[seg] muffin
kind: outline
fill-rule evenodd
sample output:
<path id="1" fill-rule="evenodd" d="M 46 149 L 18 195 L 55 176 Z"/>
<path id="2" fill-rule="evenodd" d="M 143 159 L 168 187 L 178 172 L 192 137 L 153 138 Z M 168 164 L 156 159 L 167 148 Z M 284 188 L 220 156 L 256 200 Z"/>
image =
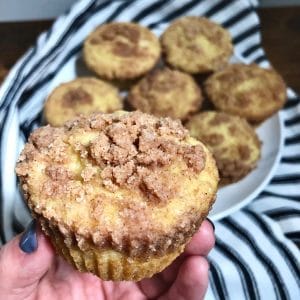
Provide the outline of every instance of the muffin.
<path id="1" fill-rule="evenodd" d="M 110 80 L 114 79 L 121 80 L 127 80 L 137 78 L 151 70 L 159 60 L 161 51 L 158 38 L 147 28 L 137 24 L 136 23 L 110 23 L 99 26 L 88 36 L 84 43 L 84 47 L 83 51 L 85 62 L 89 68 L 101 77 Z"/>
<path id="2" fill-rule="evenodd" d="M 89 116 L 82 116 L 60 128 L 48 126 L 42 127 L 33 132 L 20 156 L 16 169 L 28 205 L 33 215 L 40 223 L 43 230 L 49 237 L 58 253 L 81 272 L 92 272 L 104 280 L 138 280 L 149 277 L 165 268 L 183 251 L 185 246 L 207 215 L 215 199 L 218 180 L 218 174 L 214 159 L 205 146 L 188 135 L 188 131 L 179 122 L 166 118 L 159 118 L 138 112 L 120 112 L 112 114 L 96 114 Z"/>
<path id="3" fill-rule="evenodd" d="M 165 68 L 166 69 L 157 70 L 149 74 L 142 79 L 134 86 L 132 88 L 129 94 L 128 99 L 129 104 L 135 109 L 141 110 L 143 112 L 153 114 L 157 116 L 168 117 L 184 120 L 192 113 L 196 111 L 201 107 L 202 101 L 202 94 L 200 89 L 194 79 L 189 75 L 178 71 Z"/>
<path id="4" fill-rule="evenodd" d="M 207 79 L 204 86 L 206 94 L 218 110 L 243 117 L 249 121 L 254 123 L 258 123 L 263 121 L 281 109 L 285 103 L 286 97 L 286 87 L 284 82 L 280 75 L 273 69 L 265 69 L 253 64 L 249 65 L 239 64 L 233 64 L 218 72 L 217 72 Z"/>
<path id="5" fill-rule="evenodd" d="M 194 137 L 206 144 L 213 154 L 220 172 L 221 184 L 227 184 L 235 182 L 246 176 L 251 170 L 255 168 L 260 157 L 261 144 L 254 130 L 245 119 L 235 116 L 220 112 L 208 111 L 193 116 L 186 126 L 189 130 L 192 137 Z"/>
<path id="6" fill-rule="evenodd" d="M 112 85 L 106 82 L 90 77 L 82 77 L 60 85 L 54 89 L 47 99 L 44 106 L 44 121 L 52 126 L 58 127 L 63 126 L 65 122 L 73 119 L 80 114 L 88 115 L 94 112 L 99 112 L 110 113 L 122 109 L 122 102 L 117 89 Z"/>
<path id="7" fill-rule="evenodd" d="M 192 74 L 207 73 L 215 71 L 223 67 L 227 64 L 230 57 L 233 51 L 233 48 L 230 35 L 228 31 L 217 24 L 203 17 L 188 16 L 178 19 L 169 26 L 163 34 L 161 38 L 162 51 L 168 64 L 173 67 Z"/>

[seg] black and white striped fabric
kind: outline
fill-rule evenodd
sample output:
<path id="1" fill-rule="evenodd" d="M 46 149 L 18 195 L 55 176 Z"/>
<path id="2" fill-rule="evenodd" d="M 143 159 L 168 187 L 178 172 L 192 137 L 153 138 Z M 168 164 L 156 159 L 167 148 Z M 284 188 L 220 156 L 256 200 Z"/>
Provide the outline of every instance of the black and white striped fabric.
<path id="1" fill-rule="evenodd" d="M 255 62 L 266 68 L 269 64 L 261 45 L 259 20 L 254 8 L 257 4 L 255 0 L 239 0 L 235 1 L 223 0 L 180 0 L 176 1 L 164 0 L 145 1 L 139 0 L 125 1 L 83 0 L 78 2 L 64 15 L 57 19 L 51 29 L 40 36 L 35 44 L 17 63 L 0 89 L 0 155 L 1 159 L 0 216 L 1 241 L 3 243 L 22 230 L 29 219 L 29 215 L 17 189 L 14 167 L 19 153 L 31 131 L 40 125 L 42 107 L 45 96 L 49 91 L 55 75 L 65 64 L 79 55 L 84 37 L 98 24 L 115 20 L 122 21 L 131 20 L 147 26 L 156 32 L 160 32 L 175 18 L 185 15 L 203 15 L 221 24 L 231 32 L 235 46 L 235 56 L 245 63 Z M 288 88 L 288 100 L 285 107 L 280 113 L 284 123 L 284 146 L 279 167 L 274 177 L 261 194 L 247 207 L 216 223 L 216 246 L 209 256 L 210 264 L 210 283 L 206 299 L 300 299 L 300 253 L 296 245 L 300 237 L 300 98 Z"/>

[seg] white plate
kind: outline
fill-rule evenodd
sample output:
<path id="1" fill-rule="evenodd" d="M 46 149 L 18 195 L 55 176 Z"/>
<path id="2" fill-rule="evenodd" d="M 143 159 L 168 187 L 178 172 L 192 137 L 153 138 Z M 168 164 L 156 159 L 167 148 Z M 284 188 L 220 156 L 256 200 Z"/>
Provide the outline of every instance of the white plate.
<path id="1" fill-rule="evenodd" d="M 280 160 L 280 154 L 283 146 L 282 125 L 283 127 L 282 120 L 279 113 L 268 119 L 256 129 L 257 134 L 262 142 L 261 157 L 256 168 L 244 178 L 236 183 L 220 188 L 217 195 L 217 199 L 209 215 L 210 218 L 215 221 L 220 219 L 238 210 L 252 201 L 264 188 L 266 186 L 273 175 L 277 167 Z"/>
<path id="2" fill-rule="evenodd" d="M 276 169 L 280 159 L 281 148 L 283 144 L 282 129 L 282 123 L 280 114 L 277 114 L 267 120 L 256 129 L 256 131 L 262 143 L 261 157 L 256 168 L 243 179 L 238 182 L 219 189 L 216 201 L 209 215 L 212 220 L 218 220 L 236 211 L 251 202 L 264 188 L 268 183 Z M 80 53 L 70 59 L 56 74 L 48 88 L 48 94 L 57 86 L 64 82 L 66 82 L 80 76 L 95 76 L 86 68 Z M 234 55 L 231 59 L 232 64 L 242 61 Z M 159 35 L 160 31 L 155 33 Z"/>

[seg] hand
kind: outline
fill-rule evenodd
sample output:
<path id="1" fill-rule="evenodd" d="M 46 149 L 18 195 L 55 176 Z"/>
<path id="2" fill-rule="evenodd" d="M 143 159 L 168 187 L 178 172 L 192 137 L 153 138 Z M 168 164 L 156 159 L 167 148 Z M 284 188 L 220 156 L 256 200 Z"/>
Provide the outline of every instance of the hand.
<path id="1" fill-rule="evenodd" d="M 194 236 L 183 253 L 165 270 L 149 279 L 145 279 L 139 282 L 121 282 L 103 281 L 91 274 L 78 272 L 61 258 L 57 256 L 49 242 L 40 229 L 36 229 L 35 223 L 31 224 L 30 228 L 21 236 L 16 237 L 0 249 L 0 299 L 13 300 L 50 299 L 78 300 L 85 299 L 129 299 L 133 300 L 148 299 L 186 299 L 190 300 L 203 298 L 208 285 L 208 272 L 209 266 L 205 257 L 214 245 L 214 239 L 213 228 L 210 222 L 204 221 L 199 230 Z"/>

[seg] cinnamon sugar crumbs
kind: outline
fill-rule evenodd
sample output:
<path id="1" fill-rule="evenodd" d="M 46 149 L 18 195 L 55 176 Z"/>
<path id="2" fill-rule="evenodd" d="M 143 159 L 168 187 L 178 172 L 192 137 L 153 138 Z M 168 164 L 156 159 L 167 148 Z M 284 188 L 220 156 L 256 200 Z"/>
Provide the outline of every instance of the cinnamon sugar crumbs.
<path id="1" fill-rule="evenodd" d="M 64 107 L 72 107 L 77 104 L 90 104 L 93 102 L 92 99 L 91 95 L 84 90 L 83 88 L 79 87 L 78 88 L 67 91 L 63 96 L 63 100 L 62 103 Z"/>
<path id="2" fill-rule="evenodd" d="M 70 171 L 63 167 L 59 166 L 48 166 L 47 168 L 46 166 L 45 173 L 52 179 L 58 181 L 63 181 L 71 178 L 71 174 Z"/>
<path id="3" fill-rule="evenodd" d="M 77 130 L 82 128 L 88 131 L 98 132 L 96 137 L 88 143 L 81 143 L 77 141 L 72 143 L 73 139 L 69 139 L 69 146 L 76 152 L 80 154 L 80 158 L 84 159 L 83 168 L 78 175 L 82 178 L 83 183 L 87 183 L 97 177 L 102 179 L 102 185 L 110 191 L 114 191 L 121 187 L 139 189 L 151 201 L 165 202 L 176 194 L 178 183 L 170 174 L 168 167 L 180 160 L 186 163 L 186 172 L 197 173 L 202 171 L 205 165 L 205 155 L 201 145 L 191 145 L 187 143 L 188 132 L 179 122 L 166 118 L 159 118 L 138 112 L 121 114 L 95 114 L 89 117 L 81 117 L 69 123 L 63 128 L 55 132 L 50 126 L 41 128 L 31 136 L 30 141 L 35 144 L 38 151 L 47 151 L 51 154 L 54 162 L 54 156 L 62 152 L 66 153 L 63 149 L 64 141 L 68 141 L 68 137 L 76 134 Z M 71 174 L 61 165 L 54 165 L 46 166 L 45 174 L 51 179 L 44 187 L 46 195 L 51 195 L 64 192 L 69 183 L 71 188 L 75 181 Z M 20 160 L 25 159 L 27 155 L 31 155 L 32 147 L 27 145 Z M 79 202 L 84 198 L 84 186 L 77 187 L 81 191 L 77 191 Z M 58 144 L 59 153 L 52 152 Z M 22 168 L 19 168 L 18 173 L 22 175 Z"/>
<path id="4" fill-rule="evenodd" d="M 186 146 L 183 152 L 183 157 L 189 167 L 193 169 L 196 172 L 200 172 L 204 169 L 205 165 L 205 156 L 201 145 L 197 145 L 193 146 Z"/>
<path id="5" fill-rule="evenodd" d="M 94 36 L 90 41 L 94 45 L 103 43 L 104 42 L 110 42 L 112 46 L 112 52 L 116 55 L 122 57 L 127 57 L 134 56 L 138 54 L 138 45 L 140 38 L 141 34 L 139 30 L 135 27 L 130 24 L 122 23 L 124 24 L 112 23 L 108 25 L 104 25 L 102 31 L 99 30 L 99 34 Z"/>
<path id="6" fill-rule="evenodd" d="M 200 172 L 204 167 L 204 155 L 201 145 L 193 146 L 181 143 L 187 136 L 187 132 L 180 123 L 167 119 L 160 119 L 137 112 L 134 113 L 127 114 L 114 120 L 100 133 L 98 138 L 93 141 L 90 146 L 90 151 L 92 156 L 103 169 L 101 176 L 103 180 L 103 184 L 109 189 L 115 190 L 116 186 L 137 187 L 149 195 L 164 201 L 172 197 L 174 186 L 162 179 L 163 167 L 171 165 L 180 155 L 193 172 Z M 133 131 L 132 126 L 136 126 Z"/>
<path id="7" fill-rule="evenodd" d="M 83 170 L 82 169 L 81 176 L 85 182 L 87 182 L 93 179 L 93 178 L 97 173 L 97 168 L 91 165 L 86 166 Z"/>
<path id="8" fill-rule="evenodd" d="M 128 44 L 120 41 L 117 41 L 113 47 L 112 52 L 116 55 L 122 57 L 128 57 L 137 55 L 137 49 L 135 45 Z"/>
<path id="9" fill-rule="evenodd" d="M 29 143 L 31 143 L 38 149 L 42 149 L 47 147 L 57 140 L 63 133 L 65 131 L 61 128 L 54 128 L 49 125 L 46 126 L 41 128 L 36 129 L 30 136 L 29 139 Z"/>
<path id="10" fill-rule="evenodd" d="M 251 154 L 251 150 L 248 145 L 244 144 L 246 145 L 239 145 L 238 148 L 239 154 L 241 159 L 244 160 L 248 160 L 250 158 Z"/>
<path id="11" fill-rule="evenodd" d="M 106 40 L 113 40 L 118 37 L 121 37 L 131 42 L 136 44 L 139 40 L 140 36 L 140 34 L 139 30 L 132 26 L 124 24 L 113 23 L 106 27 L 107 28 L 103 31 L 101 36 Z"/>
<path id="12" fill-rule="evenodd" d="M 159 92 L 166 93 L 170 91 L 177 90 L 182 90 L 186 87 L 185 86 L 187 83 L 185 79 L 180 72 L 166 68 L 162 70 L 159 69 L 155 70 L 146 77 L 145 78 L 141 83 L 140 89 L 141 93 L 141 94 L 146 96 L 150 94 L 152 90 Z"/>
<path id="13" fill-rule="evenodd" d="M 215 133 L 211 133 L 211 134 L 204 135 L 202 136 L 202 140 L 206 143 L 211 146 L 216 146 L 221 144 L 225 140 L 223 135 Z"/>
<path id="14" fill-rule="evenodd" d="M 214 126 L 215 125 L 219 125 L 223 123 L 227 123 L 230 122 L 230 116 L 224 113 L 220 112 L 221 113 L 215 114 L 215 115 L 209 122 L 209 124 Z"/>

